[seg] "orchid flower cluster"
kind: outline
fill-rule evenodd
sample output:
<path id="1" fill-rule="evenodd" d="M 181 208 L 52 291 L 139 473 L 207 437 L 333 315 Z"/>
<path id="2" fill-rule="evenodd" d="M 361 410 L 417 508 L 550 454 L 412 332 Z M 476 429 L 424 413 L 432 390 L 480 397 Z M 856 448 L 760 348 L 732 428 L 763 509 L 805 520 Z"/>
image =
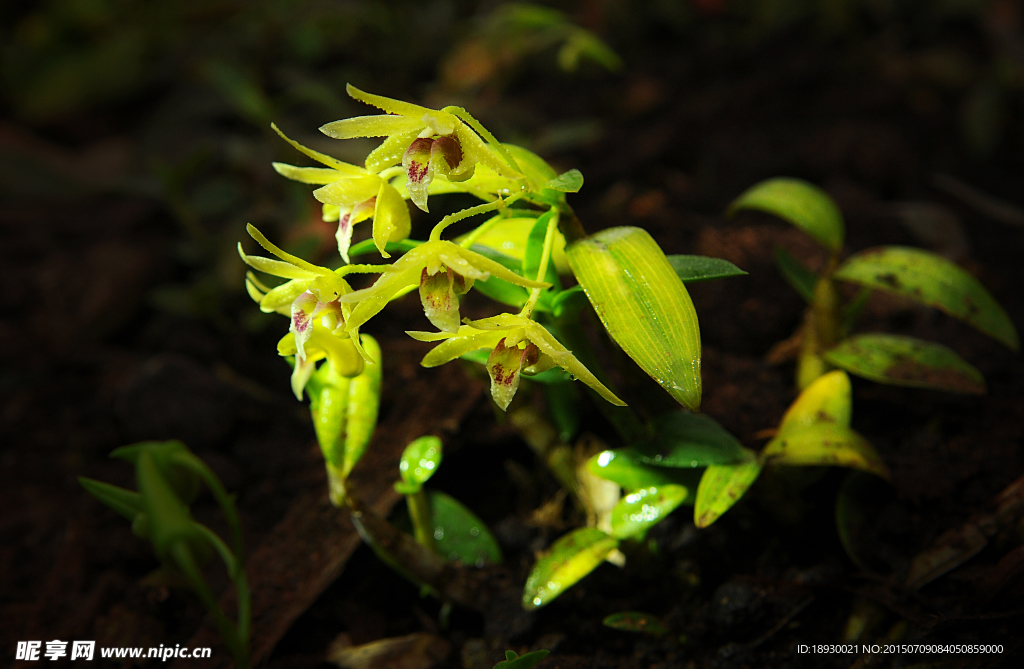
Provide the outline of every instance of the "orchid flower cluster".
<path id="1" fill-rule="evenodd" d="M 441 343 L 423 358 L 423 366 L 433 367 L 484 349 L 493 400 L 505 411 L 514 396 L 523 374 L 539 374 L 556 367 L 588 385 L 611 404 L 624 404 L 535 317 L 537 311 L 552 311 L 553 295 L 559 294 L 556 267 L 565 239 L 559 229 L 560 218 L 573 215 L 565 202 L 565 193 L 578 191 L 583 179 L 575 169 L 558 176 L 543 160 L 523 148 L 501 144 L 461 107 L 436 110 L 371 94 L 349 86 L 348 95 L 387 113 L 334 121 L 320 130 L 335 139 L 385 137 L 384 141 L 367 156 L 364 166 L 351 165 L 297 143 L 273 126 L 285 141 L 321 166 L 306 168 L 275 162 L 275 171 L 290 179 L 318 186 L 313 195 L 323 206 L 323 220 L 337 223 L 337 247 L 343 263 L 337 270 L 314 265 L 277 247 L 250 224 L 247 231 L 273 258 L 248 255 L 239 247 L 241 258 L 254 270 L 287 280 L 274 288 L 266 285 L 249 271 L 245 287 L 264 313 L 277 312 L 290 318 L 289 332 L 278 342 L 281 356 L 295 356 L 291 388 L 298 399 L 322 359 L 340 377 L 357 377 L 372 360 L 358 331 L 391 301 L 417 289 L 426 316 L 438 332 L 408 332 L 416 340 Z M 409 240 L 411 221 L 406 199 L 425 212 L 431 195 L 466 192 L 484 202 L 443 218 L 424 241 Z M 475 321 L 460 318 L 459 297 L 475 287 L 487 285 L 486 293 L 521 310 Z M 369 251 L 368 244 L 351 245 L 354 225 L 372 219 L 372 244 L 385 260 L 401 250 L 405 254 L 389 264 L 352 264 L 351 256 Z M 494 216 L 458 240 L 443 239 L 446 228 L 461 220 L 487 212 Z M 380 277 L 368 288 L 354 291 L 346 278 L 355 273 L 380 273 Z"/>

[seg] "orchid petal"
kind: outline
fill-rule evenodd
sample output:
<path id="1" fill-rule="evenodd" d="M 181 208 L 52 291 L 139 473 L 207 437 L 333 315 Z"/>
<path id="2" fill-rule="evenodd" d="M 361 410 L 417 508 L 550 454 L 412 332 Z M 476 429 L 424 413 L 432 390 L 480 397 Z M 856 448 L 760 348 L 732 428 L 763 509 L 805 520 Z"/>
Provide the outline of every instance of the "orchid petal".
<path id="1" fill-rule="evenodd" d="M 458 272 L 478 280 L 486 280 L 480 274 L 488 274 L 517 285 L 529 288 L 548 288 L 552 284 L 528 279 L 513 272 L 499 263 L 473 251 L 461 247 L 451 242 L 444 241 L 445 246 L 439 252 L 441 260 L 455 271 L 459 271 L 459 267 L 467 263 L 476 270 L 475 274 L 468 272 Z"/>
<path id="2" fill-rule="evenodd" d="M 383 180 L 375 175 L 365 175 L 361 177 L 341 180 L 323 186 L 313 191 L 313 196 L 322 203 L 336 205 L 344 209 L 349 209 L 362 202 L 375 196 Z"/>
<path id="3" fill-rule="evenodd" d="M 339 216 L 338 227 L 335 236 L 337 242 L 339 254 L 346 263 L 350 263 L 349 253 L 348 253 L 351 243 L 353 228 L 353 223 L 351 219 L 351 213 L 347 213 Z"/>
<path id="4" fill-rule="evenodd" d="M 244 262 L 251 267 L 261 272 L 275 276 L 291 279 L 310 279 L 317 274 L 300 268 L 286 262 L 255 256 L 245 254 L 240 243 L 238 243 L 238 252 Z"/>
<path id="5" fill-rule="evenodd" d="M 319 275 L 327 275 L 332 274 L 331 270 L 314 265 L 296 256 L 285 252 L 272 243 L 253 225 L 247 224 L 246 228 L 248 233 L 266 250 L 282 260 L 314 274 Z"/>
<path id="6" fill-rule="evenodd" d="M 431 159 L 431 153 L 432 139 L 416 139 L 409 145 L 402 158 L 402 165 L 406 172 L 407 179 L 406 186 L 414 204 L 423 211 L 428 211 L 427 204 L 427 190 L 433 178 L 433 165 Z"/>
<path id="7" fill-rule="evenodd" d="M 411 219 L 407 205 L 395 189 L 386 182 L 382 180 L 376 199 L 374 210 L 373 237 L 375 245 L 382 256 L 386 258 L 391 256 L 384 250 L 387 242 L 400 241 L 407 238 L 411 230 Z"/>
<path id="8" fill-rule="evenodd" d="M 406 132 L 391 135 L 367 156 L 365 163 L 366 169 L 371 173 L 376 173 L 386 168 L 401 162 L 403 154 L 411 143 L 418 137 L 421 128 L 417 127 Z"/>
<path id="9" fill-rule="evenodd" d="M 297 167 L 285 163 L 275 162 L 271 164 L 277 173 L 287 178 L 292 180 L 310 184 L 327 184 L 351 177 L 352 176 L 337 170 L 325 168 L 303 167 Z"/>
<path id="10" fill-rule="evenodd" d="M 502 332 L 479 331 L 467 326 L 462 326 L 457 334 L 453 335 L 449 333 L 436 333 L 436 336 L 445 335 L 447 339 L 427 353 L 421 362 L 421 366 L 429 368 L 438 366 L 460 357 L 468 352 L 481 349 L 493 349 L 504 336 Z M 410 336 L 421 341 L 431 341 L 423 335 L 435 335 L 435 333 L 427 333 L 409 332 Z"/>
<path id="11" fill-rule="evenodd" d="M 304 346 L 312 334 L 312 315 L 318 304 L 318 299 L 313 293 L 306 291 L 294 299 L 290 309 L 291 322 L 289 330 L 295 335 L 295 342 L 297 353 L 297 357 L 304 360 L 306 356 Z"/>
<path id="12" fill-rule="evenodd" d="M 305 155 L 329 167 L 351 176 L 357 176 L 364 173 L 361 168 L 349 164 L 327 155 L 304 146 L 286 136 L 275 124 L 271 124 L 272 129 L 283 139 L 296 149 Z"/>
<path id="13" fill-rule="evenodd" d="M 453 286 L 454 280 L 454 273 L 449 269 L 430 276 L 425 267 L 421 274 L 419 293 L 424 312 L 430 322 L 441 331 L 456 333 L 460 327 L 459 299 Z"/>
<path id="14" fill-rule="evenodd" d="M 350 97 L 369 105 L 374 106 L 389 113 L 402 115 L 419 117 L 424 114 L 434 112 L 434 110 L 410 103 L 389 98 L 367 93 L 349 84 L 346 87 L 346 91 Z"/>
<path id="15" fill-rule="evenodd" d="M 524 326 L 529 340 L 539 348 L 541 352 L 548 356 L 560 367 L 570 373 L 573 377 L 589 386 L 611 404 L 619 406 L 627 405 L 606 387 L 569 351 L 559 342 L 541 325 L 533 321 L 528 321 Z"/>
<path id="16" fill-rule="evenodd" d="M 498 342 L 488 358 L 486 368 L 491 379 L 491 394 L 496 404 L 505 411 L 512 400 L 518 388 L 522 369 L 536 363 L 538 356 L 538 347 L 528 342 L 522 349 L 517 345 L 506 346 L 506 338 Z"/>
<path id="17" fill-rule="evenodd" d="M 321 132 L 334 139 L 343 139 L 388 136 L 422 129 L 425 125 L 420 119 L 406 116 L 382 115 L 370 115 L 339 120 L 326 124 L 320 128 Z"/>
<path id="18" fill-rule="evenodd" d="M 308 289 L 309 280 L 291 280 L 272 289 L 265 294 L 259 304 L 261 311 L 266 313 L 277 312 L 286 314 L 290 312 L 290 306 L 297 297 Z"/>

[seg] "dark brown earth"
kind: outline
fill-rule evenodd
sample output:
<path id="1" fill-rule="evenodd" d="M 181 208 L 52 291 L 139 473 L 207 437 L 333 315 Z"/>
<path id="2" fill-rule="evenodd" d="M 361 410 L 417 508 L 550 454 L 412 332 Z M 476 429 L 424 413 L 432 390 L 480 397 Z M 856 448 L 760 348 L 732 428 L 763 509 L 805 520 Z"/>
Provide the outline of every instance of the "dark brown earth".
<path id="1" fill-rule="evenodd" d="M 801 1 L 787 24 L 730 2 L 655 3 L 628 11 L 623 3 L 587 1 L 560 5 L 610 42 L 626 63 L 614 76 L 589 65 L 572 77 L 553 70 L 554 51 L 476 61 L 487 82 L 457 90 L 453 57 L 477 10 L 472 3 L 350 3 L 342 20 L 296 2 L 291 16 L 224 2 L 170 16 L 163 33 L 136 15 L 83 18 L 56 2 L 48 11 L 14 4 L 2 11 L 7 74 L 0 125 L 0 355 L 0 505 L 0 653 L 13 655 L 17 640 L 95 639 L 99 646 L 211 645 L 215 658 L 178 666 L 227 666 L 228 659 L 191 594 L 158 574 L 151 548 L 77 485 L 79 475 L 132 487 L 130 468 L 104 456 L 118 446 L 144 439 L 182 439 L 238 494 L 254 594 L 254 654 L 269 668 L 321 667 L 328 648 L 423 632 L 441 636 L 439 667 L 490 668 L 505 649 L 553 651 L 540 667 L 849 667 L 864 657 L 799 653 L 799 644 L 838 644 L 854 609 L 877 613 L 872 643 L 1001 644 L 999 655 L 883 655 L 870 666 L 1018 667 L 1024 659 L 1024 494 L 1010 486 L 1024 474 L 1024 363 L 1019 355 L 943 314 L 883 295 L 871 297 L 858 328 L 938 340 L 977 366 L 987 381 L 987 395 L 960 395 L 854 381 L 854 428 L 871 441 L 892 472 L 892 486 L 837 470 L 766 474 L 746 499 L 709 528 L 698 531 L 684 508 L 652 530 L 653 551 L 630 546 L 625 569 L 606 564 L 543 610 L 525 614 L 517 601 L 535 554 L 583 518 L 574 509 L 551 506 L 559 487 L 510 423 L 497 416 L 477 369 L 418 367 L 426 347 L 401 334 L 427 324 L 412 297 L 392 306 L 365 329 L 382 340 L 386 368 L 380 429 L 354 480 L 368 506 L 385 515 L 396 502 L 397 459 L 409 439 L 431 432 L 445 439 L 445 462 L 430 484 L 467 504 L 494 529 L 506 557 L 504 569 L 473 577 L 490 602 L 483 612 L 456 606 L 448 616 L 361 545 L 348 518 L 327 504 L 325 475 L 307 412 L 289 393 L 287 366 L 275 353 L 285 320 L 261 316 L 242 290 L 243 268 L 233 249 L 249 220 L 299 254 L 326 261 L 333 243 L 304 190 L 280 183 L 269 161 L 300 160 L 265 129 L 271 119 L 305 142 L 324 121 L 368 112 L 343 100 L 342 83 L 429 104 L 462 103 L 501 138 L 528 145 L 560 168 L 579 167 L 587 183 L 571 201 L 588 232 L 615 225 L 642 225 L 669 252 L 728 258 L 750 276 L 691 286 L 703 339 L 703 410 L 754 449 L 794 398 L 792 362 L 772 362 L 801 322 L 803 303 L 773 266 L 776 244 L 815 267 L 825 255 L 801 233 L 759 214 L 725 219 L 727 203 L 756 181 L 781 174 L 821 184 L 844 209 L 848 253 L 886 244 L 920 245 L 951 256 L 981 279 L 1020 329 L 1024 324 L 1024 188 L 1020 5 L 1012 1 L 981 2 L 957 15 L 924 6 L 851 2 L 853 20 L 836 23 Z M 45 80 L 46 58 L 141 26 L 147 31 L 146 70 L 89 82 L 88 92 L 58 105 L 29 84 Z M 602 617 L 626 609 L 658 615 L 672 631 L 659 639 L 605 629 Z M 849 524 L 854 561 L 838 539 L 835 518 L 839 490 L 860 515 Z M 596 406 L 585 416 L 585 432 L 616 446 L 614 434 Z M 633 388 L 632 404 L 653 408 L 672 402 L 653 385 Z M 194 515 L 223 531 L 213 499 L 200 497 Z M 22 71 L 10 64 L 28 52 L 42 65 Z M 413 219 L 417 236 L 446 208 Z M 494 314 L 486 301 L 471 300 L 471 313 Z M 211 569 L 214 587 L 227 588 L 225 576 Z M 358 161 L 358 149 L 342 148 L 339 157 Z"/>

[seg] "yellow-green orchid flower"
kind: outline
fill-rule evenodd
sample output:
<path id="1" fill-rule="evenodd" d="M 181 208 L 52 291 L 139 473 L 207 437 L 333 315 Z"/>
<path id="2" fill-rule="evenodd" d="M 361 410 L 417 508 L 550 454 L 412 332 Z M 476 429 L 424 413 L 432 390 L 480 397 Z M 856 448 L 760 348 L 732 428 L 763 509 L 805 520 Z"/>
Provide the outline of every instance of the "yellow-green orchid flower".
<path id="1" fill-rule="evenodd" d="M 521 372 L 538 373 L 555 366 L 562 368 L 576 379 L 584 382 L 610 403 L 621 407 L 626 404 L 600 382 L 580 361 L 540 324 L 522 315 L 503 314 L 478 321 L 468 321 L 454 333 L 406 332 L 418 341 L 443 341 L 424 357 L 421 364 L 425 367 L 434 367 L 458 358 L 468 352 L 480 349 L 492 349 L 486 367 L 491 378 L 491 396 L 502 410 L 506 410 L 518 388 Z"/>
<path id="2" fill-rule="evenodd" d="M 341 376 L 354 376 L 361 372 L 364 363 L 361 348 L 357 343 L 358 327 L 351 327 L 346 321 L 353 307 L 340 301 L 340 297 L 353 292 L 348 282 L 332 270 L 309 263 L 280 249 L 266 239 L 255 227 L 250 225 L 247 230 L 260 245 L 281 260 L 248 255 L 238 246 L 239 253 L 245 263 L 259 271 L 290 280 L 272 289 L 265 288 L 253 275 L 247 276 L 246 285 L 248 292 L 264 312 L 277 312 L 290 317 L 289 332 L 278 346 L 281 355 L 295 355 L 296 361 L 292 378 L 293 391 L 300 400 L 302 390 L 318 360 L 327 358 Z"/>
<path id="3" fill-rule="evenodd" d="M 341 303 L 358 303 L 347 320 L 349 329 L 357 328 L 381 311 L 393 297 L 410 288 L 419 285 L 421 301 L 427 318 L 442 331 L 454 333 L 458 331 L 460 321 L 458 295 L 467 292 L 475 281 L 485 281 L 494 276 L 519 286 L 531 288 L 547 288 L 550 284 L 526 279 L 494 261 L 446 240 L 430 240 L 411 250 L 387 268 L 373 286 L 344 295 L 340 299 Z"/>
<path id="4" fill-rule="evenodd" d="M 388 114 L 343 119 L 324 125 L 319 129 L 331 138 L 342 139 L 362 137 L 386 137 L 385 141 L 367 156 L 366 169 L 375 174 L 388 167 L 401 163 L 407 174 L 407 187 L 412 200 L 420 209 L 427 211 L 427 190 L 436 173 L 452 181 L 462 181 L 470 178 L 478 164 L 483 164 L 502 176 L 513 178 L 518 177 L 518 171 L 505 161 L 472 129 L 454 113 L 443 110 L 435 110 L 409 103 L 366 93 L 348 84 L 347 91 L 352 98 L 381 109 Z"/>
<path id="5" fill-rule="evenodd" d="M 303 391 L 319 360 L 326 359 L 338 375 L 344 377 L 356 377 L 364 370 L 364 360 L 353 339 L 347 336 L 340 336 L 318 322 L 311 319 L 301 355 L 299 349 L 299 335 L 291 330 L 278 343 L 278 351 L 280 356 L 294 356 L 294 365 L 291 381 L 291 387 L 296 398 L 301 401 Z"/>
<path id="6" fill-rule="evenodd" d="M 281 175 L 293 180 L 323 186 L 312 193 L 324 206 L 324 221 L 339 221 L 336 236 L 339 252 L 345 263 L 349 262 L 348 250 L 351 244 L 352 230 L 354 224 L 373 217 L 373 239 L 382 256 L 389 257 L 384 249 L 387 242 L 404 240 L 410 232 L 411 218 L 403 197 L 386 179 L 363 168 L 348 164 L 304 146 L 285 135 L 273 124 L 273 129 L 286 141 L 299 151 L 327 167 L 298 167 L 283 163 L 273 163 L 274 169 Z"/>

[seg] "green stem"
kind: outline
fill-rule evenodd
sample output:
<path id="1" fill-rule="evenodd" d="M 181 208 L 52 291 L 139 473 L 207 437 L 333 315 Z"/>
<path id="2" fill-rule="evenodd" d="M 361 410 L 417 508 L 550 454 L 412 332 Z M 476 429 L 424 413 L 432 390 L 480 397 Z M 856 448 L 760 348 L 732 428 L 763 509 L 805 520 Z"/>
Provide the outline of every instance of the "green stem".
<path id="1" fill-rule="evenodd" d="M 554 240 L 554 234 L 558 226 L 559 215 L 556 211 L 550 219 L 546 230 L 541 259 L 539 264 L 537 276 L 535 278 L 536 281 L 543 281 L 547 274 L 548 266 L 552 252 Z M 544 288 L 533 288 L 528 301 L 524 307 L 520 315 L 529 318 Z"/>
<path id="2" fill-rule="evenodd" d="M 822 353 L 836 345 L 841 338 L 843 325 L 841 307 L 841 301 L 836 283 L 832 277 L 839 264 L 839 255 L 833 253 L 815 285 L 812 303 L 806 313 L 801 350 L 798 361 L 796 378 L 798 388 L 803 389 L 815 380 L 829 371 L 830 367 L 822 357 Z"/>
<path id="3" fill-rule="evenodd" d="M 474 215 L 491 211 L 503 209 L 514 202 L 523 197 L 523 193 L 517 193 L 504 200 L 500 198 L 496 200 L 459 211 L 444 217 L 433 229 L 430 234 L 429 241 L 439 241 L 445 228 L 459 221 Z"/>
<path id="4" fill-rule="evenodd" d="M 433 529 L 429 502 L 424 490 L 421 488 L 416 492 L 405 496 L 415 538 L 418 543 L 431 551 L 435 550 Z"/>

